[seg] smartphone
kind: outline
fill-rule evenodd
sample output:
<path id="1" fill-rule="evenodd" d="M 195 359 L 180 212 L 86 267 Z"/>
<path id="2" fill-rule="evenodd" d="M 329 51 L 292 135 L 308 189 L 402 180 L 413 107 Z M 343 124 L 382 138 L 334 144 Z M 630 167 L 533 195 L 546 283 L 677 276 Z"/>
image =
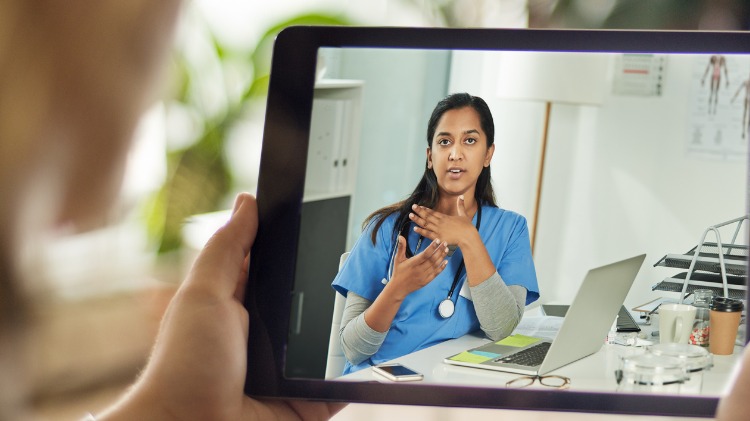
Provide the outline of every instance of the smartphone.
<path id="1" fill-rule="evenodd" d="M 410 381 L 418 381 L 423 379 L 423 375 L 409 368 L 397 363 L 390 363 L 388 364 L 381 364 L 372 367 L 373 371 L 374 372 L 393 381 L 401 382 Z"/>

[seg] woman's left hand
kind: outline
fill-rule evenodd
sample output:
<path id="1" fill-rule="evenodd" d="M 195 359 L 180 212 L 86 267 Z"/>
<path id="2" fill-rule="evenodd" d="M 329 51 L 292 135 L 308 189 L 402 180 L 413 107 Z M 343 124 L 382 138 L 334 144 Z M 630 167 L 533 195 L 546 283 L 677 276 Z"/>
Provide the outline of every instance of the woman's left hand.
<path id="1" fill-rule="evenodd" d="M 422 206 L 413 205 L 409 217 L 417 226 L 414 231 L 431 240 L 438 238 L 450 245 L 457 245 L 461 240 L 466 238 L 467 230 L 475 230 L 471 220 L 466 211 L 463 196 L 459 196 L 456 203 L 457 211 L 457 216 L 448 215 Z"/>

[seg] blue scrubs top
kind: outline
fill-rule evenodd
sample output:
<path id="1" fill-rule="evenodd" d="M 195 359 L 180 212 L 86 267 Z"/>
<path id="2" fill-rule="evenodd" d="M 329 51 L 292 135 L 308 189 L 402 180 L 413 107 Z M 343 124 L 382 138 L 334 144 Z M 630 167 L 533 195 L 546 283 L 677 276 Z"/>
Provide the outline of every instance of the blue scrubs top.
<path id="1" fill-rule="evenodd" d="M 454 315 L 444 319 L 438 312 L 438 305 L 447 297 L 456 272 L 463 258 L 459 248 L 449 259 L 447 267 L 430 283 L 408 295 L 402 303 L 379 350 L 370 358 L 357 365 L 353 365 L 347 360 L 343 375 L 399 357 L 453 338 L 457 338 L 481 328 L 472 302 L 458 293 L 467 275 L 464 269 L 451 299 L 456 303 Z M 539 293 L 535 269 L 531 254 L 528 229 L 526 219 L 515 212 L 483 205 L 479 234 L 499 274 L 507 285 L 520 285 L 527 289 L 526 306 L 538 299 Z M 375 300 L 385 286 L 381 281 L 389 278 L 389 263 L 396 246 L 392 231 L 398 214 L 390 214 L 384 221 L 376 235 L 377 240 L 374 246 L 371 240 L 371 234 L 375 224 L 371 222 L 359 238 L 341 270 L 332 283 L 333 289 L 345 296 L 351 291 L 371 301 Z M 419 236 L 410 228 L 408 243 L 413 252 L 417 244 Z M 432 242 L 425 238 L 416 254 Z M 473 221 L 476 226 L 476 213 Z"/>

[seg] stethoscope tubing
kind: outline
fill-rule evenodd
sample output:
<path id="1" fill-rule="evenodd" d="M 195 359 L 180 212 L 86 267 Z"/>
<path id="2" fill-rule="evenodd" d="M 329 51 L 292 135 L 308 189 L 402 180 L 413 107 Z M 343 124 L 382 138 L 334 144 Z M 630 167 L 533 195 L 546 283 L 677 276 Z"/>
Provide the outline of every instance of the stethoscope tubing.
<path id="1" fill-rule="evenodd" d="M 452 305 L 447 312 L 439 311 L 443 318 L 447 318 L 451 317 L 454 311 L 455 305 L 453 302 L 453 295 L 460 279 L 460 276 L 465 266 L 463 257 L 456 272 L 450 289 L 447 298 L 441 301 L 441 306 L 446 301 L 450 301 Z M 382 280 L 384 285 L 389 282 L 393 274 L 393 270 L 395 263 L 395 261 L 398 245 L 397 243 L 393 248 L 390 259 L 387 279 Z M 482 209 L 480 204 L 477 209 L 477 219 L 476 228 L 478 231 L 481 223 Z M 417 253 L 419 246 L 422 241 L 418 242 Z"/>

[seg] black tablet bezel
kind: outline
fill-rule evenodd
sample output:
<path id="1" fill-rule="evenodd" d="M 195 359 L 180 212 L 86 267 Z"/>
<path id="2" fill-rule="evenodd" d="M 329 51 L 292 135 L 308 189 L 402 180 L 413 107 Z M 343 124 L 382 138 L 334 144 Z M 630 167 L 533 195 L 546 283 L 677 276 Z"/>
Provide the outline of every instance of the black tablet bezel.
<path id="1" fill-rule="evenodd" d="M 257 196 L 260 224 L 252 254 L 245 304 L 250 314 L 250 328 L 248 350 L 248 373 L 245 390 L 248 395 L 259 397 L 282 397 L 353 402 L 610 413 L 703 417 L 713 417 L 718 401 L 717 397 L 674 396 L 532 390 L 518 390 L 419 384 L 386 384 L 375 382 L 360 383 L 284 378 L 283 369 L 289 322 L 306 163 L 317 55 L 320 47 L 389 48 L 495 50 L 524 50 L 633 53 L 750 54 L 750 33 L 730 32 L 610 31 L 572 30 L 482 29 L 327 27 L 291 27 L 280 33 L 275 44 L 267 107 Z"/>

